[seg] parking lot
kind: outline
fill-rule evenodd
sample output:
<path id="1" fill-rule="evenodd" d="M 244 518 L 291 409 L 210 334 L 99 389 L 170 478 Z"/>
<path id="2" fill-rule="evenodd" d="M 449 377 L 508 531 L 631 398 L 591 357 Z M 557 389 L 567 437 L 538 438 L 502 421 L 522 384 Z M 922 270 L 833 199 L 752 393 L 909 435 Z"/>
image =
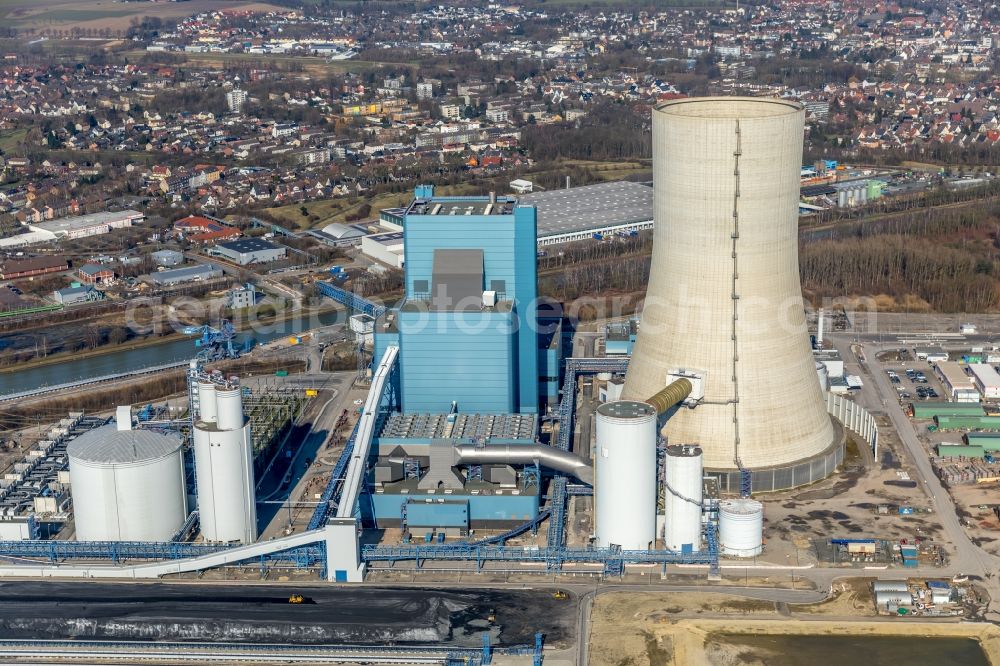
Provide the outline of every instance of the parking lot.
<path id="1" fill-rule="evenodd" d="M 930 364 L 925 361 L 911 360 L 912 361 L 900 360 L 901 361 L 887 363 L 888 366 L 885 371 L 893 386 L 901 403 L 924 400 L 946 400 L 945 392 L 940 382 L 931 369 Z"/>

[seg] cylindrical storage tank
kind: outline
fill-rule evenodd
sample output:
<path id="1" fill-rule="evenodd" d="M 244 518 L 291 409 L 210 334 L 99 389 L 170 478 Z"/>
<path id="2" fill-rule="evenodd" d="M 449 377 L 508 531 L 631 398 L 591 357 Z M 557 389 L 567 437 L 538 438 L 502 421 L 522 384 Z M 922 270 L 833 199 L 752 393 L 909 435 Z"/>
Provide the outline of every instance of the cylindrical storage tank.
<path id="1" fill-rule="evenodd" d="M 698 446 L 684 445 L 671 445 L 666 448 L 664 493 L 665 518 L 665 549 L 679 552 L 695 552 L 700 550 L 703 489 L 702 470 L 702 451 Z"/>
<path id="2" fill-rule="evenodd" d="M 257 537 L 254 488 L 253 457 L 249 424 L 243 428 L 235 430 L 220 430 L 200 423 L 195 426 L 193 434 L 195 458 L 199 520 L 203 538 L 210 542 L 235 542 L 250 543 Z"/>
<path id="3" fill-rule="evenodd" d="M 737 499 L 733 500 L 722 500 L 719 504 L 719 546 L 722 554 L 733 557 L 752 557 L 762 553 L 763 531 L 763 506 L 760 502 L 750 499 Z"/>
<path id="4" fill-rule="evenodd" d="M 208 423 L 214 423 L 217 419 L 217 393 L 215 384 L 210 382 L 202 382 L 198 384 L 199 402 L 199 420 Z"/>
<path id="5" fill-rule="evenodd" d="M 182 444 L 181 437 L 144 430 L 119 431 L 113 424 L 84 433 L 70 442 L 67 447 L 75 523 L 76 539 L 80 541 L 169 541 L 185 521 L 187 510 Z"/>
<path id="6" fill-rule="evenodd" d="M 703 450 L 706 471 L 736 479 L 741 469 L 789 469 L 838 451 L 840 446 L 819 387 L 805 319 L 798 267 L 798 215 L 804 112 L 800 103 L 772 98 L 718 97 L 675 100 L 659 104 L 653 111 L 654 238 L 648 288 L 633 353 L 622 398 L 644 400 L 664 387 L 666 379 L 681 369 L 699 376 L 702 399 L 693 409 L 679 409 L 665 421 L 664 433 L 671 442 L 696 442 Z M 782 484 L 799 485 L 817 480 L 813 475 L 786 473 L 769 476 L 778 490 Z"/>
<path id="7" fill-rule="evenodd" d="M 657 414 L 651 405 L 635 401 L 615 401 L 600 405 L 596 413 L 595 514 L 595 538 L 598 546 L 605 547 L 615 544 L 626 550 L 646 550 L 654 544 L 656 525 L 656 470 Z"/>
<path id="8" fill-rule="evenodd" d="M 908 592 L 909 590 L 906 581 L 898 580 L 878 580 L 873 583 L 873 592 Z"/>
<path id="9" fill-rule="evenodd" d="M 821 389 L 821 390 L 825 392 L 829 390 L 829 376 L 827 367 L 824 363 L 817 361 L 816 364 L 816 371 Z"/>
<path id="10" fill-rule="evenodd" d="M 238 387 L 234 389 L 224 389 L 216 391 L 218 408 L 217 422 L 219 430 L 234 430 L 242 428 L 244 424 L 244 418 L 241 391 Z"/>

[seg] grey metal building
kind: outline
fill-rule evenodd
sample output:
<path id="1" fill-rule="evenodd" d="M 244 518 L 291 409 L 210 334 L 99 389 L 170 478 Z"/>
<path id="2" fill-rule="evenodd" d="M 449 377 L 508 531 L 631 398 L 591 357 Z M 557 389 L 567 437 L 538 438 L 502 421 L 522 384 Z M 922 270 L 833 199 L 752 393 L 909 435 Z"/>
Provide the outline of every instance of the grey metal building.
<path id="1" fill-rule="evenodd" d="M 172 267 L 180 265 L 184 260 L 183 253 L 173 250 L 162 250 L 151 253 L 151 256 L 153 260 L 157 265 L 162 266 Z"/>
<path id="2" fill-rule="evenodd" d="M 537 210 L 537 241 L 539 246 L 543 245 L 583 240 L 593 238 L 595 233 L 603 235 L 630 232 L 653 228 L 653 189 L 647 185 L 628 181 L 617 181 L 527 194 L 520 196 L 520 203 L 534 205 Z"/>
<path id="3" fill-rule="evenodd" d="M 103 300 L 104 294 L 88 284 L 80 287 L 73 287 L 57 290 L 53 292 L 53 297 L 56 302 L 66 306 Z"/>
<path id="4" fill-rule="evenodd" d="M 282 259 L 286 256 L 286 248 L 262 239 L 248 238 L 218 244 L 212 248 L 212 254 L 226 258 L 242 266 L 253 264 L 267 263 Z"/>
<path id="5" fill-rule="evenodd" d="M 211 279 L 223 276 L 223 271 L 217 267 L 211 264 L 200 264 L 191 266 L 158 272 L 149 275 L 147 279 L 154 284 L 161 286 L 170 286 L 187 282 L 199 281 Z"/>

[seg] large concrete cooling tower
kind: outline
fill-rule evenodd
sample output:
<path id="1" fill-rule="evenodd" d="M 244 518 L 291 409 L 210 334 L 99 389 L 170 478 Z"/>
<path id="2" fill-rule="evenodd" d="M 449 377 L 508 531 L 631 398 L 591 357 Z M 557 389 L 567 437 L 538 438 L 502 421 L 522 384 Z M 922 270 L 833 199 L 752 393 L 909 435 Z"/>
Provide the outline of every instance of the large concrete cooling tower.
<path id="1" fill-rule="evenodd" d="M 738 490 L 741 469 L 753 469 L 753 490 L 762 491 L 802 485 L 830 474 L 843 457 L 841 439 L 826 411 L 808 344 L 798 272 L 797 219 L 804 113 L 800 104 L 773 99 L 728 97 L 683 99 L 662 104 L 653 111 L 653 130 L 655 226 L 653 260 L 644 311 L 622 398 L 637 399 L 656 393 L 677 376 L 689 376 L 695 385 L 691 400 L 668 417 L 664 431 L 671 444 L 698 444 L 703 450 L 706 470 L 720 472 L 723 489 Z"/>

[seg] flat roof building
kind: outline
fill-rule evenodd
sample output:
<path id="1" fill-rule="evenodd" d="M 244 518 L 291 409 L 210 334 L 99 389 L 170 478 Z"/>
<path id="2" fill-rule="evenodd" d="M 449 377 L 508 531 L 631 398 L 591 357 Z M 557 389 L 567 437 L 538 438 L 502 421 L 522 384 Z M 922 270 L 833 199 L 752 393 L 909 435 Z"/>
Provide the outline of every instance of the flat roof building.
<path id="1" fill-rule="evenodd" d="M 365 255 L 397 269 L 404 267 L 404 234 L 400 232 L 387 232 L 389 233 L 377 234 L 363 237 L 361 241 L 361 250 Z"/>
<path id="2" fill-rule="evenodd" d="M 210 252 L 215 255 L 224 257 L 242 266 L 272 262 L 284 258 L 286 254 L 286 248 L 262 239 L 254 238 L 249 238 L 216 244 Z"/>
<path id="3" fill-rule="evenodd" d="M 171 267 L 179 265 L 184 262 L 184 256 L 181 252 L 173 250 L 162 250 L 151 253 L 151 256 L 153 260 L 157 265 Z"/>
<path id="4" fill-rule="evenodd" d="M 211 264 L 199 264 L 197 265 L 163 271 L 151 274 L 147 277 L 148 281 L 159 286 L 171 286 L 187 282 L 200 281 L 223 277 L 223 271 Z"/>
<path id="5" fill-rule="evenodd" d="M 992 365 L 981 363 L 969 364 L 969 369 L 972 374 L 975 385 L 985 400 L 995 400 L 1000 399 L 1000 375 Z"/>
<path id="6" fill-rule="evenodd" d="M 537 234 L 538 244 L 543 245 L 590 239 L 596 234 L 606 235 L 653 229 L 653 190 L 649 186 L 628 181 L 615 181 L 565 189 L 529 193 L 520 198 L 521 203 L 536 206 L 538 225 Z"/>
<path id="7" fill-rule="evenodd" d="M 947 392 L 949 400 L 956 400 L 960 391 L 974 390 L 974 382 L 972 377 L 965 372 L 965 367 L 956 362 L 948 361 L 939 361 L 933 365 L 936 374 L 942 382 L 943 387 Z"/>
<path id="8" fill-rule="evenodd" d="M 67 217 L 38 223 L 30 226 L 33 230 L 39 230 L 53 234 L 57 238 L 77 239 L 107 233 L 113 229 L 129 227 L 144 220 L 146 215 L 138 211 L 132 210 L 97 213 L 87 215 Z"/>
<path id="9" fill-rule="evenodd" d="M 605 326 L 605 355 L 610 356 L 626 356 L 631 354 L 636 339 L 638 328 L 638 324 L 636 320 L 632 319 L 625 322 L 618 322 L 610 323 Z"/>

